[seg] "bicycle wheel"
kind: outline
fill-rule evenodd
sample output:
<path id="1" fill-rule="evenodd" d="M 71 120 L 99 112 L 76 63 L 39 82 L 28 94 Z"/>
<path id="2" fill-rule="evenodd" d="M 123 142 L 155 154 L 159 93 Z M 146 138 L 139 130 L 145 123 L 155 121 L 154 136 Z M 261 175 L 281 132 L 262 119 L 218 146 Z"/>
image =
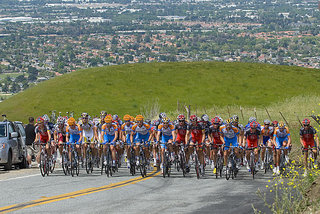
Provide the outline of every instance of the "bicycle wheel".
<path id="1" fill-rule="evenodd" d="M 90 158 L 91 154 L 90 149 L 87 148 L 86 152 L 85 165 L 86 170 L 87 174 L 89 174 L 91 170 L 91 156 Z"/>
<path id="2" fill-rule="evenodd" d="M 145 165 L 144 160 L 144 155 L 142 154 L 140 154 L 139 161 L 140 165 L 139 168 L 141 176 L 144 177 L 144 169 Z"/>
<path id="3" fill-rule="evenodd" d="M 102 155 L 101 162 L 101 175 L 103 175 L 104 170 L 105 172 L 105 167 L 104 163 L 105 157 L 106 156 Z"/>
<path id="4" fill-rule="evenodd" d="M 51 164 L 50 169 L 50 173 L 54 173 L 52 172 L 54 171 L 56 162 L 53 158 L 54 157 L 49 158 L 52 160 L 50 160 Z"/>
<path id="5" fill-rule="evenodd" d="M 76 151 L 74 151 L 75 153 L 75 165 L 76 175 L 79 176 L 80 166 L 80 158 L 81 157 L 77 156 Z"/>
<path id="6" fill-rule="evenodd" d="M 164 157 L 163 166 L 163 170 L 162 168 L 163 173 L 161 174 L 163 174 L 163 178 L 165 178 L 167 171 L 167 152 L 165 152 Z"/>
<path id="7" fill-rule="evenodd" d="M 46 171 L 46 156 L 44 152 L 41 152 L 40 155 L 40 172 L 43 177 L 45 176 L 47 172 Z"/>
<path id="8" fill-rule="evenodd" d="M 230 157 L 229 157 L 227 162 L 226 169 L 226 180 L 229 180 L 231 176 L 231 166 L 232 166 Z"/>
<path id="9" fill-rule="evenodd" d="M 179 157 L 180 157 L 180 162 L 179 160 L 181 170 L 182 170 L 183 175 L 185 178 L 186 175 L 185 162 L 183 153 L 181 153 Z"/>
<path id="10" fill-rule="evenodd" d="M 195 158 L 195 169 L 197 177 L 197 179 L 200 179 L 200 169 L 199 162 L 197 154 L 196 153 L 194 160 Z"/>
<path id="11" fill-rule="evenodd" d="M 75 152 L 71 151 L 71 157 L 70 164 L 71 162 L 70 170 L 71 176 L 74 177 L 75 173 L 75 158 L 74 153 Z"/>
<path id="12" fill-rule="evenodd" d="M 255 173 L 255 166 L 254 159 L 254 155 L 250 155 L 250 168 L 252 176 L 253 180 L 254 179 Z"/>
<path id="13" fill-rule="evenodd" d="M 68 175 L 68 170 L 69 172 L 68 165 L 68 161 L 66 152 L 63 152 L 62 157 L 62 165 L 63 171 L 65 175 Z"/>

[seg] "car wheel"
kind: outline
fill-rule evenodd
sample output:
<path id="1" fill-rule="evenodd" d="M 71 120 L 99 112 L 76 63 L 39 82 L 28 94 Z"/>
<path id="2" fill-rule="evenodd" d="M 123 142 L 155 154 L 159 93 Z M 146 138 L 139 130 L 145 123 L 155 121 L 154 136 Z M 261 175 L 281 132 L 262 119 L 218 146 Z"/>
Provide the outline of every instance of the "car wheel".
<path id="1" fill-rule="evenodd" d="M 10 149 L 8 155 L 8 160 L 6 164 L 4 166 L 5 170 L 11 170 L 12 168 L 12 153 Z"/>
<path id="2" fill-rule="evenodd" d="M 20 162 L 18 166 L 19 166 L 19 169 L 22 169 L 27 168 L 27 161 L 26 156 L 23 156 L 23 158 L 22 162 Z"/>

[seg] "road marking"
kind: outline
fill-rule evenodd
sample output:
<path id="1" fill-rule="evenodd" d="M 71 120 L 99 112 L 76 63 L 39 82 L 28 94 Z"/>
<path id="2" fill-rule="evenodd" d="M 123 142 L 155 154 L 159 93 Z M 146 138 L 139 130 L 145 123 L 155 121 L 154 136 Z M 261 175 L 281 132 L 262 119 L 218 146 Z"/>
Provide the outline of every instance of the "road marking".
<path id="1" fill-rule="evenodd" d="M 41 176 L 40 175 L 38 172 L 37 174 L 35 174 L 23 176 L 12 178 L 7 179 L 3 180 L 0 180 L 0 182 L 13 180 L 25 178 L 37 176 Z"/>
<path id="2" fill-rule="evenodd" d="M 144 180 L 147 180 L 160 174 L 162 172 L 160 171 L 158 172 L 155 167 L 152 172 L 148 173 L 147 177 L 142 178 L 142 177 L 135 178 L 103 186 L 99 187 L 89 188 L 73 192 L 55 196 L 43 198 L 31 201 L 18 204 L 16 204 L 0 208 L 0 213 L 6 213 L 14 211 L 32 207 L 50 203 L 77 197 L 95 193 L 99 192 L 113 189 L 137 183 Z"/>

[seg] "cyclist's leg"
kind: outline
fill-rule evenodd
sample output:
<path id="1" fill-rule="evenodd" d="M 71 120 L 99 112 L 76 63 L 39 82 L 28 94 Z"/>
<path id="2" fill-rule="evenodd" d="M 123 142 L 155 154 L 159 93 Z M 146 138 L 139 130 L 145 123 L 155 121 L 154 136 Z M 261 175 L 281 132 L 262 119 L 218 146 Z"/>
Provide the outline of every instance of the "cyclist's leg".
<path id="1" fill-rule="evenodd" d="M 257 146 L 254 150 L 255 159 L 255 163 L 257 163 L 259 159 L 259 149 Z"/>
<path id="2" fill-rule="evenodd" d="M 224 153 L 224 162 L 225 166 L 227 166 L 227 162 L 230 152 L 230 145 L 231 141 L 227 138 L 224 138 L 225 142 Z"/>
<path id="3" fill-rule="evenodd" d="M 276 138 L 276 167 L 279 167 L 280 163 L 280 156 L 281 152 L 280 148 L 281 148 L 283 144 L 282 144 L 283 142 L 278 138 Z"/>

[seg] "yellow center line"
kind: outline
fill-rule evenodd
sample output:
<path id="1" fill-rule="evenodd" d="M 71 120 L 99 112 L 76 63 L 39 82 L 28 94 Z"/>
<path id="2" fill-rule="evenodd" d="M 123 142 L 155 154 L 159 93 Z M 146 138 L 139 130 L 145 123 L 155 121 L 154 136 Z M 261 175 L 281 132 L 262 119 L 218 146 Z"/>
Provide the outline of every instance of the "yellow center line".
<path id="1" fill-rule="evenodd" d="M 77 197 L 91 194 L 99 192 L 113 189 L 137 183 L 144 180 L 147 180 L 160 174 L 162 172 L 157 172 L 155 167 L 154 170 L 146 175 L 148 176 L 146 177 L 140 177 L 127 180 L 103 186 L 84 189 L 77 191 L 72 192 L 54 196 L 48 197 L 43 198 L 26 202 L 12 205 L 4 207 L 0 207 L 0 213 L 6 213 L 18 210 L 32 207 L 50 203 L 64 200 Z"/>

